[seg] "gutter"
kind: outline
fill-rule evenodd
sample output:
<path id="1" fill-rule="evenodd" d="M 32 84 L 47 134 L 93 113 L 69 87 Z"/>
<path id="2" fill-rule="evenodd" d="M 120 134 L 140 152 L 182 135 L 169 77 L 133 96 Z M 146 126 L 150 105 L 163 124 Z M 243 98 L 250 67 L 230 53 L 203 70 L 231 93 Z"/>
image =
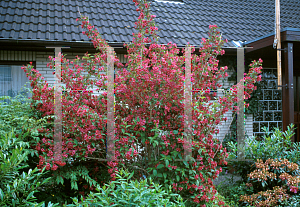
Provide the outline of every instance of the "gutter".
<path id="1" fill-rule="evenodd" d="M 48 51 L 50 50 L 45 47 L 61 46 L 62 47 L 66 46 L 71 48 L 67 49 L 69 51 L 85 52 L 89 49 L 89 52 L 95 52 L 97 51 L 94 47 L 92 42 L 88 41 L 56 41 L 36 39 L 22 39 L 0 38 L 1 48 L 4 50 L 27 50 L 44 51 Z M 107 42 L 110 46 L 114 48 L 117 53 L 123 53 L 123 54 L 127 53 L 127 50 L 125 46 L 124 48 L 124 43 L 130 43 L 128 42 Z M 232 47 L 228 46 L 224 47 L 223 45 L 222 49 L 226 50 L 226 54 L 230 55 L 235 54 L 236 48 L 237 47 Z M 191 45 L 195 47 L 195 49 L 199 49 L 202 45 Z M 186 45 L 177 45 L 178 48 L 182 48 L 186 47 Z M 168 45 L 166 44 L 160 44 L 163 45 Z M 198 51 L 195 53 L 199 53 Z"/>
<path id="2" fill-rule="evenodd" d="M 77 45 L 75 46 L 89 45 L 93 46 L 93 43 L 90 41 L 66 41 L 50 40 L 32 39 L 20 39 L 4 38 L 0 38 L 0 42 L 11 42 L 19 44 L 20 43 L 26 43 L 30 44 L 34 43 L 40 45 L 54 44 L 57 45 Z M 131 43 L 129 42 L 107 42 L 110 46 L 114 47 L 116 46 L 120 47 L 124 47 L 124 44 Z M 200 45 L 190 45 L 193 46 L 196 48 L 200 48 L 202 46 Z M 177 45 L 178 48 L 186 47 L 186 45 Z M 222 47 L 222 49 L 231 48 L 235 48 L 233 47 Z M 167 44 L 159 44 L 162 45 L 169 45 Z"/>

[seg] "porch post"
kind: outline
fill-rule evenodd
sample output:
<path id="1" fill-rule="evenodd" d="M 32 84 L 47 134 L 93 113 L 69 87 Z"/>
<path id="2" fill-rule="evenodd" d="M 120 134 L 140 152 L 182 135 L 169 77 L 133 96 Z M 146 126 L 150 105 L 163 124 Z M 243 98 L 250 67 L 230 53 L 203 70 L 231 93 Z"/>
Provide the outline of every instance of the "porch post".
<path id="1" fill-rule="evenodd" d="M 71 48 L 69 47 L 59 47 L 61 46 L 56 47 L 51 47 L 45 47 L 47 48 L 54 48 L 55 50 L 55 68 L 54 81 L 55 79 L 54 88 L 54 113 L 55 117 L 54 122 L 54 132 L 53 136 L 54 148 L 53 150 L 54 154 L 54 161 L 62 162 L 63 161 L 62 150 L 62 102 L 62 87 L 61 83 L 62 79 L 61 74 L 61 60 L 62 56 L 61 52 L 62 48 Z"/>
<path id="2" fill-rule="evenodd" d="M 237 158 L 243 160 L 245 159 L 245 127 L 244 123 L 245 119 L 244 114 L 244 77 L 245 67 L 244 48 L 242 47 L 238 48 L 237 49 L 237 77 L 238 89 L 237 93 L 238 101 L 237 105 L 239 109 L 238 108 L 237 119 L 237 143 L 238 149 Z"/>
<path id="3" fill-rule="evenodd" d="M 287 130 L 287 126 L 288 126 L 292 123 L 294 123 L 294 98 L 293 77 L 293 43 L 289 42 L 285 43 L 284 42 L 285 49 L 286 49 L 284 53 L 284 65 L 283 78 L 283 82 L 282 107 L 282 111 L 283 117 L 282 115 L 283 127 L 283 131 Z M 293 135 L 292 140 L 295 141 L 295 137 Z"/>

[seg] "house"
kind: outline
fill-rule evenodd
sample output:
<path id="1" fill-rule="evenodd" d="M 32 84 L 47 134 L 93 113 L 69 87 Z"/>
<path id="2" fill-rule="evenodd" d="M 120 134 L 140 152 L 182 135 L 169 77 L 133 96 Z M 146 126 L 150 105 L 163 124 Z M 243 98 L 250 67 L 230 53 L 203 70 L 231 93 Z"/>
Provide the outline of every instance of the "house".
<path id="1" fill-rule="evenodd" d="M 274 1 L 242 0 L 213 0 L 209 1 L 201 0 L 151 0 L 151 10 L 156 16 L 155 20 L 159 28 L 160 42 L 165 44 L 171 41 L 183 47 L 188 43 L 198 46 L 202 37 L 207 37 L 208 26 L 214 24 L 219 25 L 222 37 L 229 40 L 225 45 L 225 57 L 236 60 L 237 46 L 245 46 L 245 60 L 262 58 L 264 70 L 260 94 L 257 94 L 260 112 L 247 115 L 246 132 L 250 135 L 262 135 L 261 127 L 281 127 L 285 130 L 290 123 L 294 123 L 298 127 L 295 138 L 300 142 L 300 70 L 299 66 L 300 56 L 300 5 L 298 0 L 281 1 L 281 37 L 284 50 L 282 54 L 282 61 L 283 85 L 282 90 L 277 90 L 276 51 L 272 46 L 274 38 L 275 5 Z M 0 95 L 6 94 L 11 90 L 19 90 L 20 86 L 26 82 L 26 78 L 19 67 L 31 61 L 51 85 L 54 81 L 53 71 L 46 67 L 48 55 L 54 55 L 54 50 L 46 47 L 63 46 L 69 46 L 69 49 L 63 49 L 63 53 L 67 53 L 71 57 L 82 54 L 87 51 L 90 53 L 95 52 L 93 46 L 86 36 L 82 34 L 79 24 L 75 19 L 79 17 L 78 10 L 83 14 L 89 16 L 91 22 L 114 49 L 122 62 L 126 62 L 124 55 L 126 51 L 122 44 L 131 41 L 134 23 L 138 16 L 134 3 L 130 0 L 101 0 L 79 1 L 75 0 L 61 1 L 55 0 L 51 1 L 39 0 L 1 0 L 0 5 Z M 222 137 L 227 130 L 227 126 L 221 128 L 220 136 Z"/>

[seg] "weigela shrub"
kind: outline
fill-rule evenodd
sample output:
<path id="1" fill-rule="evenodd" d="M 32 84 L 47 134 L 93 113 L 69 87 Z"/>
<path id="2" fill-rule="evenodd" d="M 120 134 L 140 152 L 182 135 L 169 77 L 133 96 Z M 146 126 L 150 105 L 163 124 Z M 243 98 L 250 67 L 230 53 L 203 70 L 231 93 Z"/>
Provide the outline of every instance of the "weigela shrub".
<path id="1" fill-rule="evenodd" d="M 154 23 L 155 16 L 150 14 L 150 2 L 133 0 L 138 6 L 137 10 L 140 14 L 135 26 L 138 32 L 133 34 L 132 43 L 125 45 L 128 51 L 126 69 L 122 69 L 122 65 L 114 54 L 113 58 L 115 67 L 120 69 L 116 75 L 114 92 L 115 96 L 115 160 L 106 162 L 111 179 L 115 180 L 119 167 L 124 167 L 133 171 L 139 176 L 145 175 L 166 187 L 172 186 L 173 190 L 198 205 L 214 200 L 216 204 L 221 206 L 225 204 L 215 197 L 216 191 L 212 182 L 222 170 L 218 165 L 226 164 L 227 151 L 217 140 L 213 138 L 213 134 L 218 133 L 217 125 L 225 119 L 224 114 L 230 110 L 237 111 L 238 91 L 245 89 L 244 93 L 246 100 L 255 88 L 254 83 L 261 80 L 260 76 L 262 60 L 251 62 L 249 73 L 245 75 L 244 81 L 234 86 L 224 95 L 211 101 L 211 94 L 222 86 L 218 80 L 227 77 L 227 67 L 218 68 L 217 56 L 225 53 L 222 47 L 224 43 L 216 25 L 210 25 L 208 39 L 202 39 L 199 55 L 192 54 L 191 59 L 193 89 L 197 89 L 198 93 L 193 96 L 192 107 L 192 122 L 193 139 L 191 148 L 193 159 L 189 161 L 182 161 L 184 157 L 184 103 L 185 49 L 180 50 L 176 44 L 158 45 L 157 28 Z M 71 90 L 62 94 L 63 124 L 62 156 L 70 162 L 74 163 L 90 159 L 106 159 L 107 118 L 105 114 L 107 105 L 107 92 L 102 93 L 98 96 L 92 95 L 91 90 L 107 90 L 107 76 L 103 73 L 108 62 L 107 49 L 109 45 L 100 35 L 96 28 L 90 24 L 87 17 L 81 16 L 80 21 L 85 34 L 90 38 L 94 45 L 100 52 L 93 56 L 86 54 L 81 60 L 78 56 L 74 61 L 69 61 L 61 54 L 62 81 L 65 85 L 64 89 Z M 44 116 L 54 113 L 53 88 L 48 85 L 37 70 L 28 65 L 24 70 L 30 78 L 34 89 L 33 100 L 33 107 L 42 112 Z M 57 171 L 67 162 L 53 160 L 53 141 L 52 137 L 53 129 L 39 129 L 44 135 L 36 146 L 40 156 L 39 168 L 45 167 L 49 170 Z M 50 69 L 55 66 L 54 59 L 50 57 Z M 194 53 L 196 48 L 191 47 Z"/>
<path id="2" fill-rule="evenodd" d="M 256 165 L 256 169 L 248 175 L 249 179 L 249 183 L 246 184 L 249 186 L 253 186 L 253 189 L 257 192 L 249 196 L 245 195 L 241 196 L 240 201 L 248 205 L 263 206 L 274 206 L 284 202 L 294 195 L 299 194 L 299 185 L 300 180 L 298 164 L 290 162 L 286 159 L 268 159 L 264 162 L 261 160 L 257 160 Z"/>

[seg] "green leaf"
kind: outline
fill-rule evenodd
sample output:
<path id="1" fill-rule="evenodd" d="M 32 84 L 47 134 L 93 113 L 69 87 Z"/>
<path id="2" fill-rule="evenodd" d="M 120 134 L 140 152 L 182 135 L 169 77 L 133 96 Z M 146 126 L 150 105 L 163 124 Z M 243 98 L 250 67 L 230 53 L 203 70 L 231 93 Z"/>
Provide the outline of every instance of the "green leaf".
<path id="1" fill-rule="evenodd" d="M 159 164 L 157 167 L 157 169 L 159 169 L 165 166 L 163 164 Z"/>
<path id="2" fill-rule="evenodd" d="M 0 189 L 0 199 L 3 200 L 4 194 L 1 188 Z"/>
<path id="3" fill-rule="evenodd" d="M 166 165 L 168 168 L 169 164 L 169 160 L 165 160 Z"/>
<path id="4" fill-rule="evenodd" d="M 26 200 L 28 200 L 33 196 L 34 192 L 33 190 L 32 192 L 29 192 L 31 193 L 27 196 Z"/>
<path id="5" fill-rule="evenodd" d="M 17 180 L 15 180 L 13 184 L 13 186 L 16 190 L 17 186 Z"/>
<path id="6" fill-rule="evenodd" d="M 167 177 L 167 173 L 163 173 L 164 178 L 166 179 Z"/>
<path id="7" fill-rule="evenodd" d="M 154 169 L 153 171 L 153 175 L 156 176 L 157 176 L 157 170 Z"/>
<path id="8" fill-rule="evenodd" d="M 127 179 L 129 180 L 131 178 L 133 178 L 131 177 L 135 174 L 134 173 L 133 171 L 128 177 Z"/>

